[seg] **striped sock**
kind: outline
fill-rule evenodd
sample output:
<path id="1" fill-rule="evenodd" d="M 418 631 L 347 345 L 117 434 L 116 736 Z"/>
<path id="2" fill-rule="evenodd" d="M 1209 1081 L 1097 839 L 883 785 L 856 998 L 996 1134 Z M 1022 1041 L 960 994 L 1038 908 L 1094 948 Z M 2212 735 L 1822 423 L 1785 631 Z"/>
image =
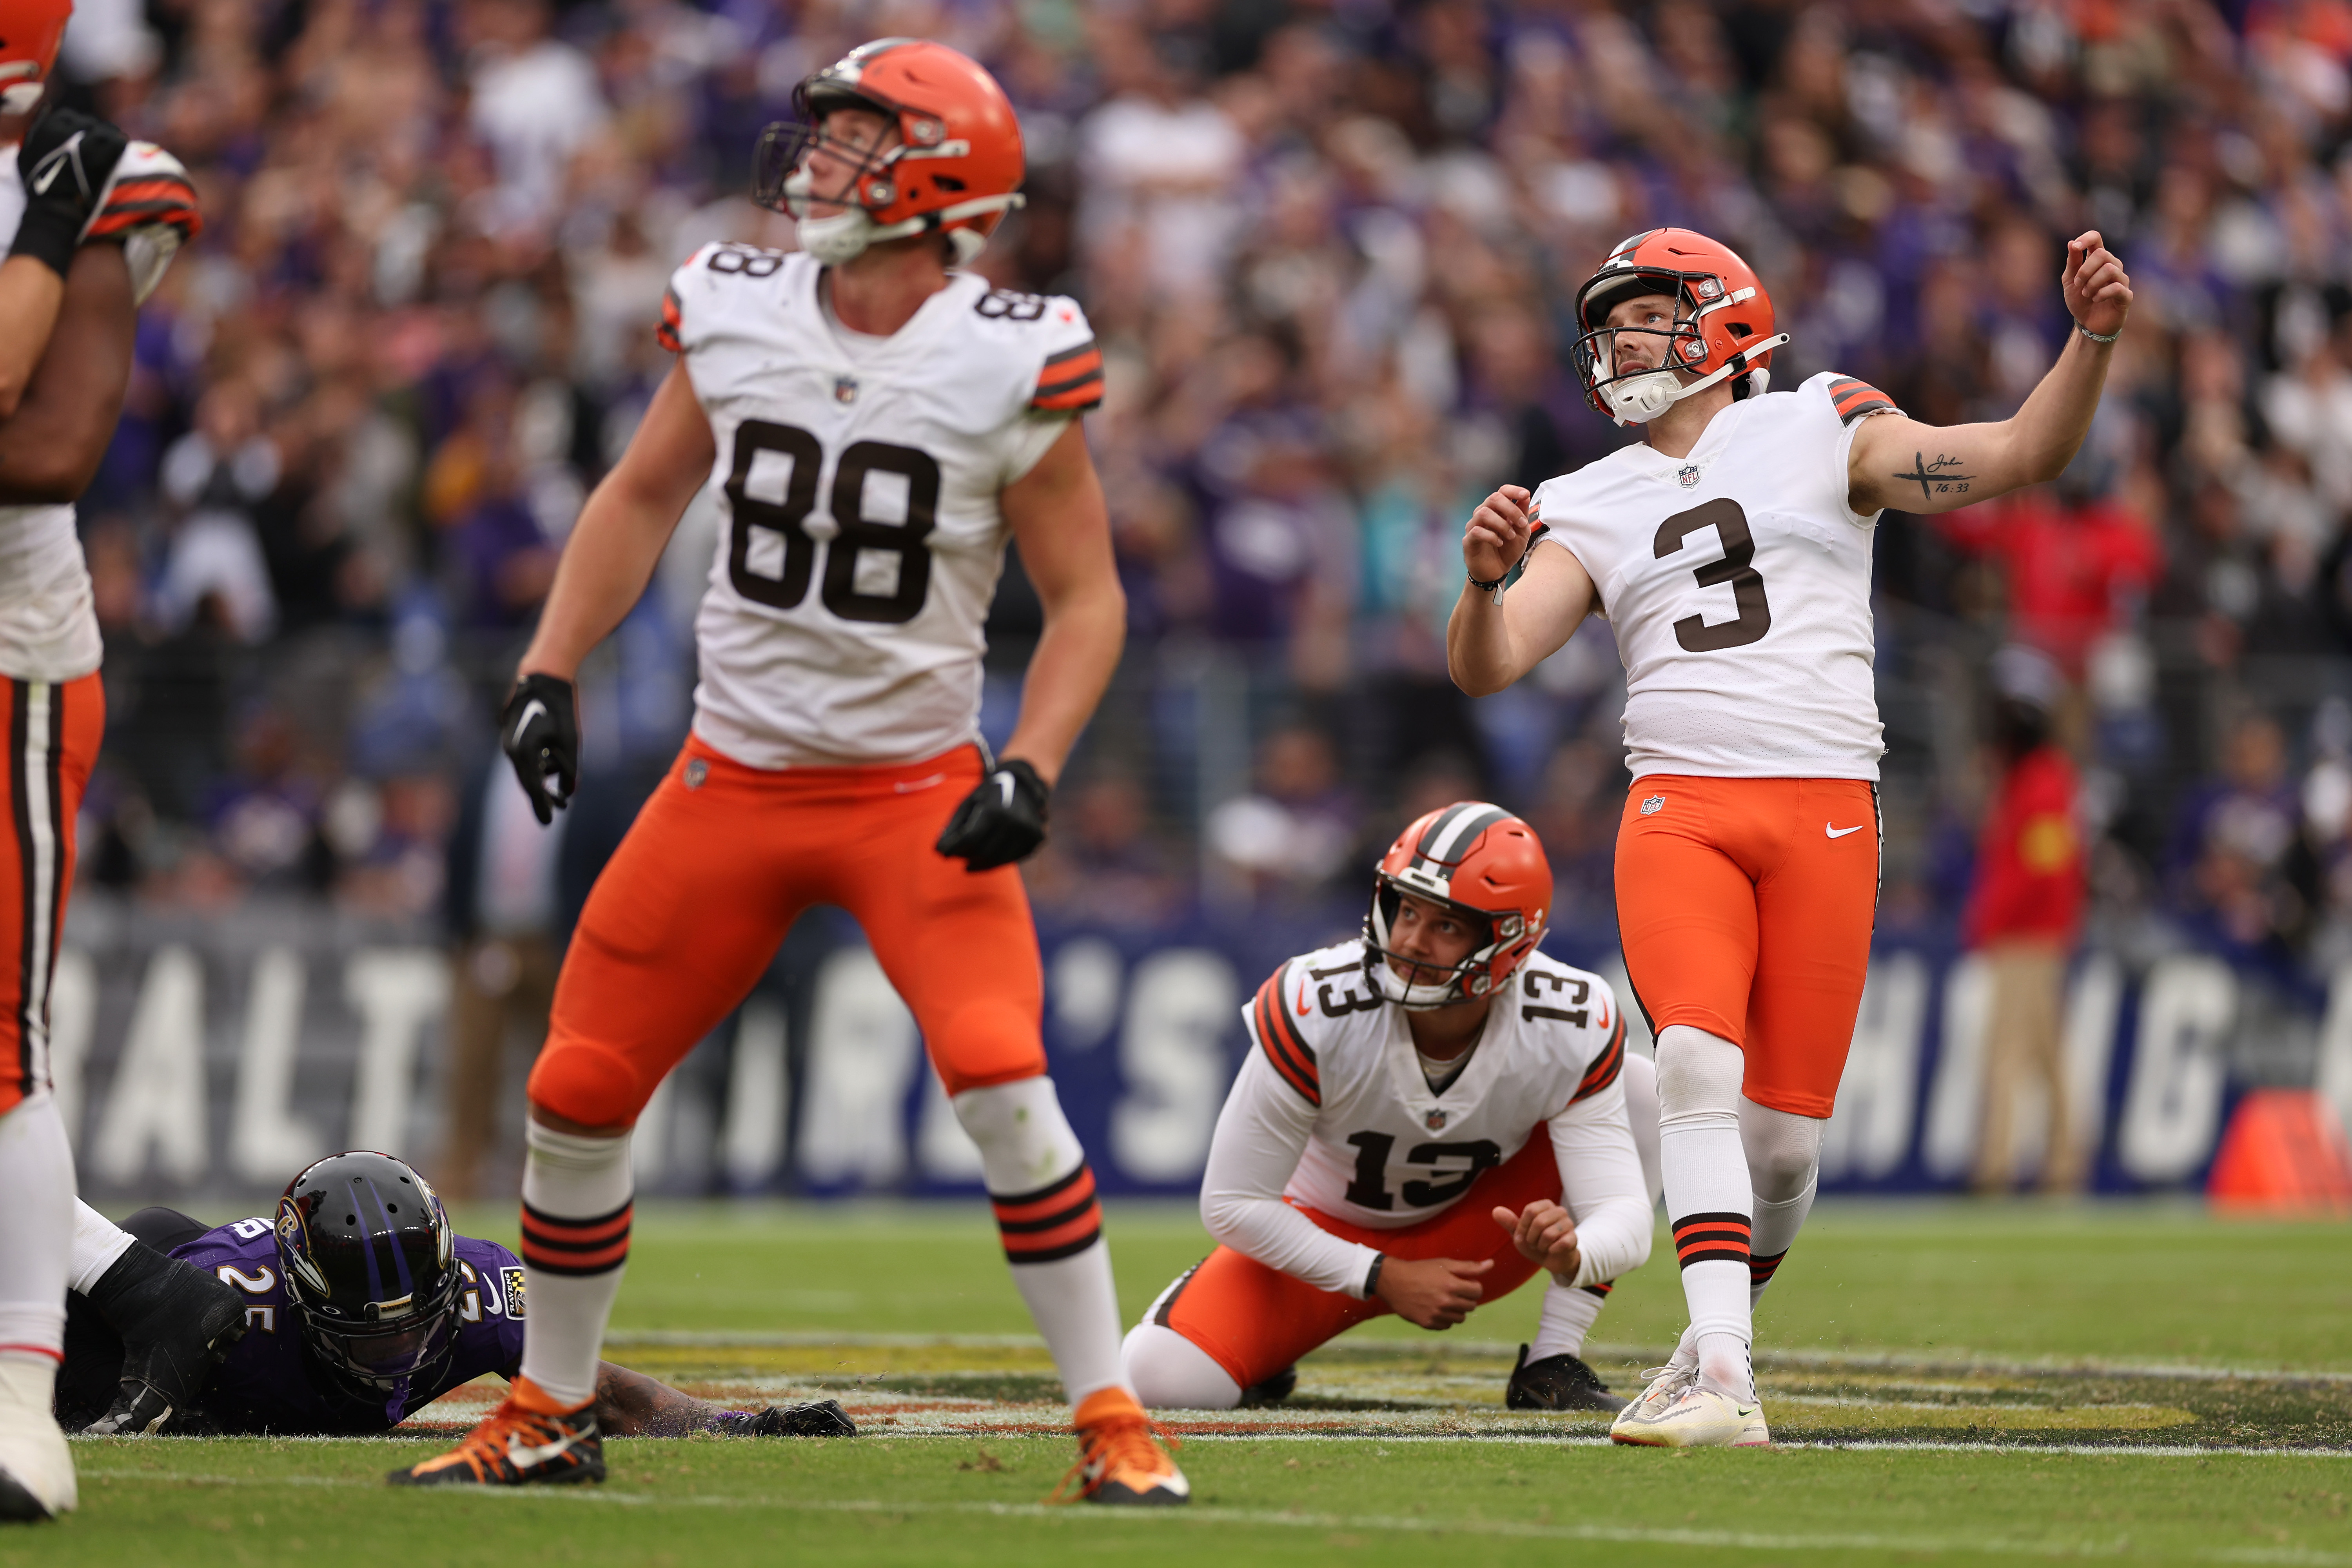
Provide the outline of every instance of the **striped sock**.
<path id="1" fill-rule="evenodd" d="M 1068 1400 L 1075 1405 L 1106 1387 L 1125 1388 L 1118 1310 L 1094 1177 L 1048 1079 L 1041 1077 L 962 1091 L 952 1101 L 960 1121 L 982 1151 L 984 1177 L 1013 1279 L 1055 1360 Z"/>
<path id="2" fill-rule="evenodd" d="M 567 1409 L 593 1400 L 602 1340 L 623 1276 L 629 1248 L 634 1188 L 627 1136 L 599 1138 L 561 1133 L 533 1121 L 526 1127 L 529 1153 L 522 1188 L 521 1254 L 525 1266 L 527 1313 L 520 1373 Z"/>

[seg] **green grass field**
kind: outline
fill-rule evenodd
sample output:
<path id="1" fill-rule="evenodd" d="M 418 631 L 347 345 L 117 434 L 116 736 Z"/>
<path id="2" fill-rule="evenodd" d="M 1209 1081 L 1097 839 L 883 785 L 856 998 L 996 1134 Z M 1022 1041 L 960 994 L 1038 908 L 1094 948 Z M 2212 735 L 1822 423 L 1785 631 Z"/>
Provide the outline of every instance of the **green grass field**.
<path id="1" fill-rule="evenodd" d="M 1551 1561 L 1580 1546 L 1623 1563 L 1857 1563 L 2059 1559 L 2352 1565 L 2352 1232 L 2340 1225 L 2220 1223 L 2182 1206 L 1999 1207 L 1824 1204 L 1759 1314 L 1763 1391 L 1780 1448 L 1680 1455 L 1609 1447 L 1605 1418 L 1506 1413 L 1500 1400 L 1512 1345 L 1534 1325 L 1535 1289 L 1487 1307 L 1452 1336 L 1378 1321 L 1306 1363 L 1295 1399 L 1273 1411 L 1171 1416 L 1198 1502 L 1180 1515 L 1045 1507 L 1071 1457 L 1048 1364 L 1008 1279 L 981 1205 L 908 1208 L 653 1207 L 642 1210 L 610 1356 L 730 1402 L 835 1394 L 854 1411 L 862 1436 L 839 1441 L 615 1441 L 604 1489 L 473 1497 L 393 1492 L 380 1479 L 415 1442 L 81 1441 L 83 1510 L 58 1526 L 0 1536 L 0 1562 L 690 1563 L 757 1559 L 908 1563 L 1409 1562 L 1463 1548 L 1503 1563 Z M 1675 1273 L 1655 1262 L 1622 1284 L 1601 1319 L 1591 1360 L 1614 1382 L 1663 1352 L 1682 1321 Z M 1123 1300 L 1129 1317 L 1207 1245 L 1189 1208 L 1128 1206 L 1111 1214 Z M 449 1430 L 496 1395 L 479 1386 L 425 1414 Z M 484 1211 L 462 1228 L 511 1239 L 509 1215 Z"/>

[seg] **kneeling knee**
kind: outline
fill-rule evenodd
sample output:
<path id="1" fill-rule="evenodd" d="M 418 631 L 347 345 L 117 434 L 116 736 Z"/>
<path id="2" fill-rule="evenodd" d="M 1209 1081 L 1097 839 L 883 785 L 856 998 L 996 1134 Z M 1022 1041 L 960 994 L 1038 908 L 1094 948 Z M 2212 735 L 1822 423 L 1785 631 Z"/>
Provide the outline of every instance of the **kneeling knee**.
<path id="1" fill-rule="evenodd" d="M 1235 1408 L 1241 1397 L 1241 1386 L 1209 1354 L 1176 1331 L 1148 1321 L 1130 1331 L 1122 1344 L 1123 1371 L 1139 1401 L 1147 1407 L 1219 1410 Z"/>

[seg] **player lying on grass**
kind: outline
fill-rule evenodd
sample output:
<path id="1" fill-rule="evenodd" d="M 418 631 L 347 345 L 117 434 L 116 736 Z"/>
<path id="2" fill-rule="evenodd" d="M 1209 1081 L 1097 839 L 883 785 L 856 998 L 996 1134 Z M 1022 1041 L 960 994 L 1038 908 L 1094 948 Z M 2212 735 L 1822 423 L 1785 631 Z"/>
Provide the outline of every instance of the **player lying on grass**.
<path id="1" fill-rule="evenodd" d="M 384 1154 L 351 1152 L 313 1163 L 290 1182 L 273 1221 L 254 1217 L 213 1228 L 169 1208 L 145 1208 L 119 1227 L 79 1205 L 63 1366 L 58 1380 L 57 1416 L 63 1426 L 96 1434 L 362 1436 L 383 1433 L 451 1390 L 487 1373 L 515 1377 L 526 1319 L 520 1260 L 497 1243 L 456 1235 L 437 1196 L 413 1167 Z M 752 1411 L 715 1407 L 634 1371 L 600 1362 L 595 1392 L 599 1425 L 614 1435 L 854 1436 L 853 1426 L 835 1401 Z"/>
<path id="2" fill-rule="evenodd" d="M 1535 1341 L 1522 1347 L 1506 1394 L 1511 1408 L 1619 1410 L 1622 1405 L 1578 1355 L 1614 1279 L 1647 1259 L 1655 1197 L 1633 1131 L 1655 1145 L 1654 1081 L 1647 1059 L 1626 1053 L 1624 1022 L 1606 982 L 1537 952 L 1553 893 L 1547 857 L 1522 821 L 1486 803 L 1457 803 L 1414 821 L 1382 858 L 1362 938 L 1288 961 L 1244 1010 L 1253 1044 L 1214 1131 L 1201 1197 L 1203 1222 L 1221 1246 L 1164 1291 L 1123 1343 L 1127 1373 L 1147 1405 L 1215 1409 L 1282 1398 L 1294 1387 L 1296 1360 L 1358 1322 L 1391 1311 L 1425 1329 L 1446 1330 L 1544 1269 L 1551 1274 Z"/>

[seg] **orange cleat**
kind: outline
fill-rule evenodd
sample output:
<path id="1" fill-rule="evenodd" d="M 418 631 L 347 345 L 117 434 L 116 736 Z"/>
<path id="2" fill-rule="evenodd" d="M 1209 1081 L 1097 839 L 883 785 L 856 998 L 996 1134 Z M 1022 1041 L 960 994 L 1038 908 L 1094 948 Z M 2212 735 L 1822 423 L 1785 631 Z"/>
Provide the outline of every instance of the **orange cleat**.
<path id="1" fill-rule="evenodd" d="M 388 1481 L 396 1486 L 564 1484 L 604 1480 L 606 1472 L 592 1402 L 566 1409 L 528 1379 L 518 1375 L 501 1405 L 451 1450 L 415 1465 L 389 1473 Z"/>
<path id="2" fill-rule="evenodd" d="M 1079 1442 L 1079 1458 L 1048 1501 L 1072 1500 L 1071 1483 L 1078 1483 L 1075 1499 L 1101 1504 L 1123 1506 L 1172 1506 L 1190 1502 L 1189 1483 L 1161 1445 L 1147 1415 L 1129 1392 L 1115 1385 L 1091 1394 L 1074 1412 L 1074 1424 Z"/>

